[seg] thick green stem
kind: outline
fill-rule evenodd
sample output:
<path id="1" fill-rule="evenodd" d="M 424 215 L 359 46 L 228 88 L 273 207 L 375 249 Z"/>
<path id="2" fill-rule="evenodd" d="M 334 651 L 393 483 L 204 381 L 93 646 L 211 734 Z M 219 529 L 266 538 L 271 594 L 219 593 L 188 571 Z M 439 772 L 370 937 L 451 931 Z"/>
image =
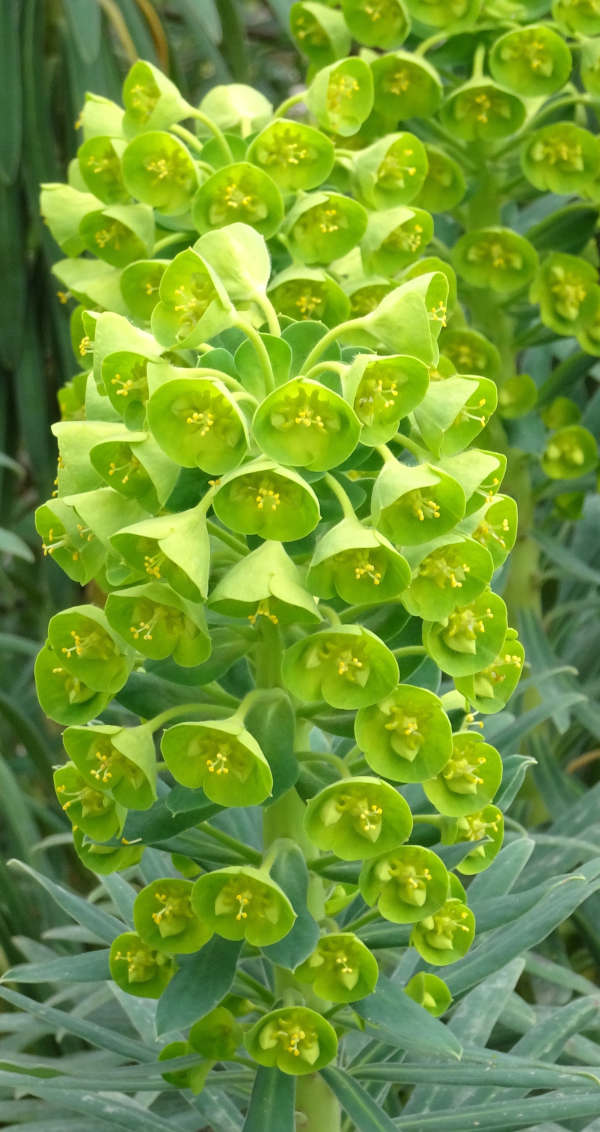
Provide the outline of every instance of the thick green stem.
<path id="1" fill-rule="evenodd" d="M 266 393 L 272 391 L 275 385 L 274 375 L 269 354 L 260 334 L 251 324 L 242 318 L 237 318 L 232 325 L 239 327 L 251 342 L 255 351 L 261 368 L 265 383 Z"/>
<path id="2" fill-rule="evenodd" d="M 341 1127 L 341 1109 L 337 1099 L 329 1087 L 319 1074 L 299 1078 L 297 1082 L 296 1097 L 296 1109 L 297 1117 L 296 1126 L 297 1132 L 337 1132 Z"/>
<path id="3" fill-rule="evenodd" d="M 216 140 L 223 155 L 228 163 L 234 160 L 232 152 L 226 139 L 223 133 L 210 118 L 199 110 L 197 109 L 193 111 L 193 117 L 199 121 L 206 127 Z"/>
<path id="4" fill-rule="evenodd" d="M 273 112 L 273 117 L 276 118 L 284 116 L 287 112 L 290 109 L 295 105 L 303 101 L 307 92 L 303 90 L 295 94 L 290 96 L 281 103 Z"/>

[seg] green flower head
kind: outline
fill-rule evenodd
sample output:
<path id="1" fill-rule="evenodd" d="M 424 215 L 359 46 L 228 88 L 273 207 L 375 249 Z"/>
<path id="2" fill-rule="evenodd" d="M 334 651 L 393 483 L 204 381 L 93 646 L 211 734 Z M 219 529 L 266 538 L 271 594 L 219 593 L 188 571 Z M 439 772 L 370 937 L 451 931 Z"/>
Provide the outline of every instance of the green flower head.
<path id="1" fill-rule="evenodd" d="M 213 927 L 210 921 L 199 917 L 192 903 L 193 885 L 190 880 L 166 878 L 154 881 L 146 886 L 136 897 L 133 912 L 135 929 L 146 944 L 154 950 L 168 954 L 191 953 L 200 950 L 213 934 Z"/>
<path id="2" fill-rule="evenodd" d="M 463 694 L 472 706 L 474 710 L 483 714 L 493 714 L 502 710 L 512 695 L 522 675 L 524 659 L 524 649 L 517 637 L 516 629 L 508 628 L 504 641 L 495 660 L 486 668 L 469 677 L 455 678 L 456 689 Z"/>
<path id="3" fill-rule="evenodd" d="M 451 93 L 441 108 L 440 116 L 443 126 L 458 138 L 467 141 L 495 141 L 509 136 L 515 133 L 523 123 L 526 113 L 525 105 L 521 99 L 488 79 L 472 79 Z"/>
<path id="4" fill-rule="evenodd" d="M 442 833 L 442 841 L 447 844 L 455 844 L 463 841 L 467 842 L 480 841 L 484 842 L 468 852 L 457 866 L 458 870 L 465 875 L 472 875 L 484 871 L 493 861 L 502 847 L 504 832 L 504 818 L 499 808 L 493 805 L 487 805 L 479 811 L 445 823 Z"/>
<path id="5" fill-rule="evenodd" d="M 327 178 L 333 167 L 335 158 L 333 142 L 317 129 L 308 125 L 283 118 L 272 121 L 252 141 L 247 152 L 247 159 L 267 173 L 282 191 L 309 190 L 318 187 Z"/>
<path id="6" fill-rule="evenodd" d="M 159 291 L 160 300 L 154 307 L 152 313 L 152 333 L 163 346 L 189 348 L 218 333 L 230 323 L 232 307 L 224 287 L 208 263 L 191 247 L 177 254 L 161 276 Z"/>
<path id="7" fill-rule="evenodd" d="M 447 871 L 441 859 L 431 850 L 418 846 L 409 845 L 397 848 L 367 862 L 361 871 L 359 883 L 362 896 L 366 903 L 372 906 L 376 904 L 382 916 L 393 923 L 414 923 L 442 908 L 447 896 L 449 879 Z"/>
<path id="8" fill-rule="evenodd" d="M 334 1059 L 337 1051 L 337 1039 L 335 1031 L 329 1022 L 314 1010 L 299 1006 L 286 1007 L 270 1012 L 255 1023 L 245 1036 L 245 1045 L 252 1058 L 260 1064 L 269 1067 L 277 1066 L 282 1072 L 296 1076 L 313 1073 L 322 1068 Z"/>
<path id="9" fill-rule="evenodd" d="M 571 52 L 559 34 L 546 25 L 542 23 L 509 31 L 497 39 L 490 54 L 490 68 L 493 76 L 497 81 L 521 96 L 533 97 L 548 96 L 561 89 L 569 77 L 572 65 Z"/>
<path id="10" fill-rule="evenodd" d="M 317 543 L 307 577 L 307 583 L 313 592 L 324 598 L 329 598 L 337 594 L 349 604 L 372 604 L 396 598 L 405 590 L 410 578 L 408 564 L 383 535 L 363 525 L 355 518 L 345 518 L 325 534 Z"/>
<path id="11" fill-rule="evenodd" d="M 473 913 L 460 899 L 450 899 L 436 912 L 425 917 L 415 925 L 411 933 L 410 942 L 427 962 L 437 965 L 448 965 L 463 957 L 471 946 L 475 931 L 475 919 Z"/>
<path id="12" fill-rule="evenodd" d="M 366 230 L 368 217 L 366 211 L 361 204 L 344 195 L 322 191 L 300 196 L 288 214 L 283 230 L 294 258 L 308 264 L 327 264 L 342 257 L 358 243 Z"/>
<path id="13" fill-rule="evenodd" d="M 145 846 L 139 844 L 128 845 L 124 838 L 121 846 L 113 846 L 96 843 L 79 829 L 73 829 L 73 842 L 75 850 L 79 859 L 86 868 L 98 875 L 108 875 L 114 872 L 130 868 L 138 864 L 143 856 Z"/>
<path id="14" fill-rule="evenodd" d="M 128 137 L 147 130 L 163 129 L 188 116 L 191 108 L 181 96 L 176 86 L 156 67 L 147 61 L 137 60 L 128 72 L 123 85 L 123 101 L 125 108 L 123 127 Z"/>
<path id="15" fill-rule="evenodd" d="M 47 642 L 37 655 L 34 668 L 36 691 L 43 712 L 57 722 L 66 725 L 70 724 L 85 723 L 101 714 L 112 697 L 112 693 L 93 689 L 63 664 L 62 654 L 58 652 Z"/>
<path id="16" fill-rule="evenodd" d="M 239 722 L 221 721 L 179 723 L 167 729 L 162 736 L 161 751 L 167 765 L 176 781 L 190 789 L 202 788 L 209 799 L 221 806 L 240 806 L 260 804 L 270 795 L 272 787 L 272 774 L 263 753 L 251 734 Z"/>
<path id="17" fill-rule="evenodd" d="M 542 469 L 551 479 L 564 479 L 577 478 L 590 472 L 596 466 L 598 458 L 598 448 L 595 438 L 589 430 L 577 425 L 560 428 L 549 437 L 542 458 Z"/>
<path id="18" fill-rule="evenodd" d="M 306 97 L 306 104 L 323 129 L 345 137 L 355 134 L 369 115 L 373 107 L 373 79 L 370 66 L 357 56 L 336 61 L 318 71 L 308 89 Z"/>
<path id="19" fill-rule="evenodd" d="M 113 267 L 122 268 L 135 260 L 148 257 L 152 250 L 155 236 L 153 211 L 146 204 L 114 204 L 101 209 L 87 212 L 79 226 L 79 232 L 85 249 Z"/>
<path id="20" fill-rule="evenodd" d="M 367 859 L 405 841 L 412 830 L 412 818 L 408 805 L 394 787 L 376 778 L 359 776 L 334 783 L 320 791 L 307 805 L 305 822 L 308 836 L 320 849 L 333 852 L 343 860 Z"/>
<path id="21" fill-rule="evenodd" d="M 479 672 L 494 661 L 505 638 L 507 629 L 507 614 L 505 604 L 501 597 L 486 589 L 481 595 L 469 603 L 455 610 L 447 617 L 438 622 L 423 622 L 423 641 L 428 652 L 443 671 L 452 676 L 467 676 Z"/>
<path id="22" fill-rule="evenodd" d="M 398 51 L 376 57 L 371 64 L 374 87 L 374 106 L 386 121 L 395 123 L 410 118 L 426 118 L 433 115 L 438 108 L 442 98 L 442 83 L 437 71 L 424 59 L 416 57 L 408 52 Z"/>
<path id="23" fill-rule="evenodd" d="M 516 540 L 518 517 L 516 503 L 511 497 L 499 495 L 470 515 L 464 526 L 466 532 L 488 550 L 492 557 L 495 568 L 504 562 Z"/>
<path id="24" fill-rule="evenodd" d="M 522 168 L 527 179 L 539 190 L 564 194 L 581 193 L 594 180 L 600 168 L 600 151 L 597 145 L 597 140 L 591 132 L 570 122 L 558 122 L 540 128 L 530 134 L 523 146 L 521 156 Z"/>
<path id="25" fill-rule="evenodd" d="M 438 773 L 450 758 L 452 747 L 452 736 L 450 723 L 439 698 L 430 691 L 409 685 L 399 685 L 392 693 L 375 705 L 360 709 L 356 716 L 355 727 L 356 740 L 370 766 L 375 772 L 395 781 L 406 782 L 421 782 Z"/>
<path id="26" fill-rule="evenodd" d="M 139 997 L 159 998 L 175 972 L 175 964 L 172 957 L 150 946 L 134 932 L 125 932 L 118 936 L 111 945 L 109 961 L 111 975 L 116 984 L 128 993 Z"/>
<path id="27" fill-rule="evenodd" d="M 332 327 L 348 318 L 350 311 L 350 301 L 338 283 L 322 269 L 306 267 L 294 264 L 280 272 L 271 281 L 268 291 L 269 297 L 279 314 L 298 320 L 316 320 Z"/>
<path id="28" fill-rule="evenodd" d="M 350 1003 L 365 997 L 374 991 L 379 973 L 377 961 L 364 943 L 355 935 L 349 932 L 343 932 L 323 936 L 319 941 L 315 950 L 295 971 L 296 978 L 303 982 L 309 982 L 317 995 L 326 1000 L 337 1003 Z"/>
<path id="29" fill-rule="evenodd" d="M 209 543 L 204 514 L 192 509 L 171 515 L 164 515 L 127 526 L 111 537 L 111 544 L 121 557 L 133 567 L 139 577 L 149 581 L 166 581 L 172 590 L 188 601 L 197 602 L 206 597 L 208 589 Z"/>
<path id="30" fill-rule="evenodd" d="M 293 644 L 284 652 L 283 667 L 283 678 L 286 685 L 294 694 L 307 701 L 315 701 L 322 698 L 333 707 L 344 709 L 362 707 L 374 703 L 393 689 L 398 679 L 398 666 L 392 653 L 375 634 L 359 625 L 341 625 L 333 629 L 320 631 Z"/>
<path id="31" fill-rule="evenodd" d="M 288 934 L 296 918 L 293 907 L 282 889 L 264 872 L 250 866 L 239 867 L 232 866 L 204 874 L 194 884 L 192 902 L 197 915 L 222 937 L 232 940 L 246 940 L 255 947 L 265 947 L 278 941 Z"/>
<path id="32" fill-rule="evenodd" d="M 125 143 L 119 139 L 101 135 L 97 135 L 87 139 L 79 148 L 77 154 L 79 171 L 88 189 L 98 200 L 107 205 L 128 202 L 130 195 L 124 183 L 121 165 L 121 159 Z"/>
<path id="33" fill-rule="evenodd" d="M 320 621 L 320 614 L 310 592 L 304 587 L 302 573 L 278 542 L 266 541 L 242 560 L 232 566 L 212 591 L 209 600 L 210 607 L 227 616 L 246 617 L 253 626 L 262 616 L 274 624 L 313 623 Z"/>
<path id="34" fill-rule="evenodd" d="M 51 499 L 36 509 L 35 516 L 36 529 L 42 540 L 42 549 L 44 556 L 50 556 L 72 580 L 84 586 L 93 578 L 101 567 L 106 556 L 106 548 L 89 527 L 82 522 L 74 507 L 61 499 Z"/>
<path id="35" fill-rule="evenodd" d="M 314 471 L 323 471 L 343 463 L 356 447 L 360 432 L 360 423 L 351 406 L 341 397 L 316 381 L 303 377 L 296 377 L 269 394 L 256 411 L 252 425 L 254 435 L 263 452 L 270 458 L 285 465 L 306 467 Z"/>
<path id="36" fill-rule="evenodd" d="M 211 644 L 202 607 L 187 601 L 161 581 L 152 581 L 114 592 L 109 595 L 105 608 L 107 619 L 115 631 L 143 655 L 153 659 L 163 659 L 172 655 L 175 662 L 185 667 L 192 667 L 203 662 L 210 655 Z"/>
<path id="37" fill-rule="evenodd" d="M 406 38 L 410 30 L 410 18 L 402 0 L 370 0 L 366 4 L 361 0 L 342 0 L 342 8 L 344 19 L 354 38 L 366 46 L 388 49 L 400 46 Z"/>
<path id="38" fill-rule="evenodd" d="M 426 176 L 422 187 L 414 202 L 421 207 L 431 213 L 442 212 L 452 209 L 462 201 L 466 191 L 466 181 L 461 167 L 453 158 L 437 147 L 426 143 L 425 148 L 428 166 Z"/>
<path id="39" fill-rule="evenodd" d="M 119 805 L 103 785 L 91 786 L 73 763 L 68 763 L 54 771 L 54 786 L 61 807 L 74 827 L 95 840 L 102 842 L 121 834 L 127 811 Z"/>
<path id="40" fill-rule="evenodd" d="M 305 537 L 317 526 L 320 516 L 318 499 L 310 486 L 297 474 L 266 459 L 258 459 L 229 474 L 218 487 L 213 504 L 215 512 L 224 524 L 233 530 L 245 534 L 258 534 L 263 538 L 278 541 L 291 541 Z"/>
<path id="41" fill-rule="evenodd" d="M 439 468 L 426 465 L 408 466 L 396 461 L 385 463 L 374 485 L 371 503 L 373 522 L 394 544 L 407 546 L 428 542 L 454 528 L 465 513 L 465 495 L 459 483 Z"/>
<path id="42" fill-rule="evenodd" d="M 453 817 L 471 814 L 479 810 L 494 797 L 501 783 L 503 770 L 501 758 L 496 749 L 483 741 L 483 737 L 478 733 L 465 731 L 453 735 L 452 755 L 436 777 L 424 782 L 423 788 L 426 795 L 440 813 Z"/>
<path id="43" fill-rule="evenodd" d="M 359 196 L 369 208 L 384 209 L 409 203 L 417 196 L 425 181 L 428 170 L 427 153 L 423 144 L 413 133 L 402 132 L 386 135 L 357 153 L 352 165 L 352 181 Z"/>
<path id="44" fill-rule="evenodd" d="M 283 218 L 283 201 L 278 187 L 269 175 L 256 165 L 248 162 L 239 162 L 227 165 L 207 178 L 197 191 L 192 208 L 192 217 L 197 230 L 201 233 L 236 222 L 241 222 L 250 226 L 266 238 L 272 236 L 278 229 Z"/>
<path id="45" fill-rule="evenodd" d="M 486 548 L 474 539 L 449 534 L 433 542 L 407 552 L 408 561 L 413 570 L 412 581 L 402 600 L 408 612 L 425 620 L 441 620 L 449 615 L 458 606 L 476 598 L 490 583 L 494 567 L 491 555 Z"/>
<path id="46" fill-rule="evenodd" d="M 537 270 L 538 258 L 536 250 L 528 240 L 507 228 L 493 227 L 471 231 L 460 237 L 453 249 L 454 265 L 457 271 L 467 282 L 479 287 L 490 287 L 501 294 L 513 292 L 530 282 Z"/>
<path id="47" fill-rule="evenodd" d="M 198 176 L 196 167 L 186 147 L 170 133 L 159 131 L 148 131 L 138 136 L 129 143 L 122 156 L 123 180 L 128 191 L 139 200 L 166 215 L 178 214 L 188 210 L 198 186 Z"/>
<path id="48" fill-rule="evenodd" d="M 345 398 L 352 406 L 362 426 L 360 437 L 361 443 L 374 445 L 385 443 L 397 433 L 399 422 L 424 398 L 428 385 L 428 369 L 425 363 L 414 357 L 403 355 L 377 357 L 371 354 L 357 354 L 342 380 Z"/>
<path id="49" fill-rule="evenodd" d="M 109 623 L 104 612 L 97 607 L 88 604 L 61 611 L 51 618 L 48 630 L 50 645 L 65 670 L 90 688 L 107 695 L 116 693 L 125 683 L 132 668 L 133 658 L 130 650 L 120 642 Z"/>
<path id="50" fill-rule="evenodd" d="M 351 38 L 346 22 L 341 14 L 322 3 L 314 3 L 309 0 L 297 0 L 290 9 L 290 28 L 292 35 L 300 49 L 316 67 L 323 67 L 348 54 L 351 44 Z"/>
<path id="51" fill-rule="evenodd" d="M 108 791 L 121 806 L 138 810 L 147 809 L 156 798 L 156 766 L 154 745 L 150 731 L 143 726 L 128 728 L 105 724 L 96 724 L 92 726 L 70 726 L 63 733 L 62 739 L 67 754 L 87 783 L 96 790 Z"/>

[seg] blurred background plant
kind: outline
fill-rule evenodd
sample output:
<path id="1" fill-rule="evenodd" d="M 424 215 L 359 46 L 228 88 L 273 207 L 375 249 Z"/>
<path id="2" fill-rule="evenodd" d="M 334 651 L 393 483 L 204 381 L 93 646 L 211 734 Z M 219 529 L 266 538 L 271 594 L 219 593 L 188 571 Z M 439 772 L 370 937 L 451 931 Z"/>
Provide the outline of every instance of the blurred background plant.
<path id="1" fill-rule="evenodd" d="M 77 119 L 87 90 L 119 100 L 123 77 L 136 57 L 148 59 L 169 73 L 187 98 L 196 103 L 213 84 L 235 81 L 254 84 L 277 104 L 301 76 L 302 65 L 288 31 L 289 0 L 121 0 L 0 0 L 0 69 L 3 76 L 3 106 L 0 121 L 0 258 L 2 286 L 0 313 L 0 739 L 0 858 L 32 859 L 32 845 L 49 836 L 51 848 L 33 853 L 38 867 L 81 884 L 71 850 L 64 852 L 66 823 L 56 810 L 50 766 L 60 758 L 59 732 L 42 717 L 33 688 L 33 661 L 51 612 L 77 600 L 78 587 L 44 561 L 32 519 L 36 506 L 51 494 L 57 456 L 49 425 L 59 414 L 55 394 L 77 369 L 69 334 L 69 318 L 50 270 L 60 253 L 39 215 L 39 184 L 63 179 L 78 142 Z M 0 943 L 11 961 L 16 958 L 11 936 L 49 927 L 36 893 L 24 905 L 23 892 L 0 863 Z"/>

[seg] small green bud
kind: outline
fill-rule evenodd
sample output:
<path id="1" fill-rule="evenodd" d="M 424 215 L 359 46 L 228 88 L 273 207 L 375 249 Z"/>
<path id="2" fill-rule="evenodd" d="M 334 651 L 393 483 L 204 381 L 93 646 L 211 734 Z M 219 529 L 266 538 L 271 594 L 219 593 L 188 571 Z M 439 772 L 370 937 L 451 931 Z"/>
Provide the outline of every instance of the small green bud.
<path id="1" fill-rule="evenodd" d="M 191 1027 L 189 1034 L 189 1044 L 191 1048 L 212 1061 L 230 1060 L 241 1042 L 242 1030 L 231 1011 L 221 1004 L 208 1013 Z"/>
<path id="2" fill-rule="evenodd" d="M 181 96 L 176 86 L 156 67 L 150 63 L 142 60 L 137 60 L 130 69 L 123 84 L 123 101 L 125 108 L 123 128 L 127 136 L 133 136 L 143 131 L 167 128 L 176 122 L 188 117 L 191 107 Z"/>

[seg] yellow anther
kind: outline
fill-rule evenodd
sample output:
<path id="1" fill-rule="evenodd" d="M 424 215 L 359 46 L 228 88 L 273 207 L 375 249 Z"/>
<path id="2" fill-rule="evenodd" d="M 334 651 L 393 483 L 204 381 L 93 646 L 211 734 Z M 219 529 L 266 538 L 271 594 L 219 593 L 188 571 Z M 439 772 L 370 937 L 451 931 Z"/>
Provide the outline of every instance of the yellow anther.
<path id="1" fill-rule="evenodd" d="M 216 773 L 217 776 L 229 774 L 229 768 L 227 765 L 228 759 L 227 755 L 219 751 L 216 755 L 214 759 L 205 759 L 207 768 L 211 774 Z"/>

